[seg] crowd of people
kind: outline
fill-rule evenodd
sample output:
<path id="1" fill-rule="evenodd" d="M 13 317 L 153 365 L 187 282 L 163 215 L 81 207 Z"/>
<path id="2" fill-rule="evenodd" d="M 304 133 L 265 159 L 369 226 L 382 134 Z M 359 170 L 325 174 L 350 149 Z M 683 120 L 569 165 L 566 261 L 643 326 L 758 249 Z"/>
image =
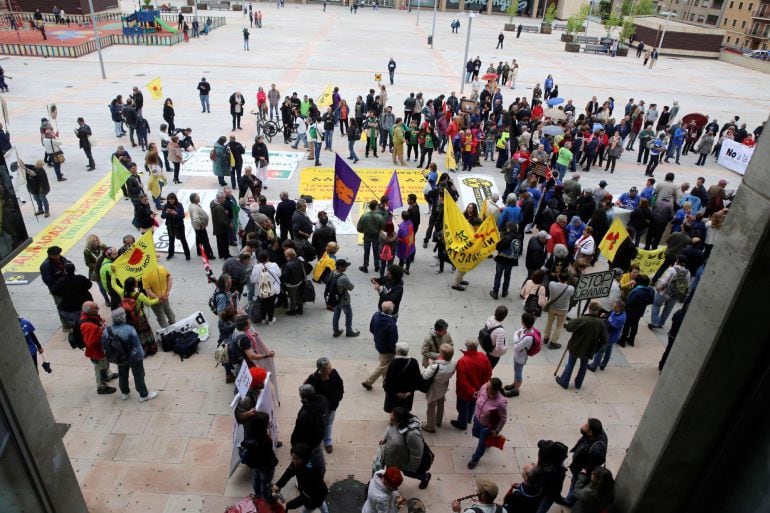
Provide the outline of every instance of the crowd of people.
<path id="1" fill-rule="evenodd" d="M 394 512 L 405 501 L 397 492 L 405 476 L 418 480 L 421 490 L 430 485 L 433 455 L 422 433 L 440 433 L 451 378 L 455 378 L 456 416 L 448 424 L 479 439 L 467 466 L 474 470 L 488 447 L 498 444 L 507 420 L 507 400 L 522 395 L 526 363 L 543 348 L 559 350 L 562 330 L 569 333 L 566 364 L 556 383 L 562 387 L 581 388 L 587 371 L 598 372 L 610 365 L 614 345 L 634 347 L 639 323 L 652 305 L 650 329 L 661 330 L 673 312 L 673 322 L 661 371 L 714 244 L 718 244 L 731 197 L 726 180 L 678 184 L 670 163 L 694 151 L 701 166 L 725 139 L 752 146 L 762 133 L 761 125 L 751 134 L 737 116 L 728 123 L 683 121 L 677 103 L 663 107 L 632 99 L 617 114 L 614 98 L 600 102 L 594 96 L 580 112 L 571 100 L 556 103 L 559 88 L 551 74 L 534 88 L 531 98 L 519 96 L 505 108 L 501 88 L 515 88 L 518 63 L 491 64 L 487 71 L 499 77 L 480 83 L 481 60 L 468 62 L 469 96 L 409 94 L 397 114 L 384 84 L 348 104 L 336 87 L 329 106 L 319 107 L 310 97 L 259 88 L 255 102 L 263 119 L 281 119 L 287 144 L 296 135 L 295 149 L 302 142 L 317 166 L 325 150 L 333 155 L 335 130 L 347 139 L 350 160 L 357 163 L 356 142 L 365 143 L 365 158 L 389 152 L 394 165 L 412 160 L 426 172 L 424 196 L 430 212 L 424 224 L 416 195 L 410 194 L 401 212 L 393 212 L 387 195 L 371 201 L 356 225 L 364 244 L 360 272 L 368 275 L 371 257 L 375 275 L 370 281 L 379 306 L 368 322 L 378 360 L 372 373 L 360 384 L 368 393 L 383 378 L 383 409 L 390 419 L 374 460 L 364 512 Z M 141 234 L 164 223 L 169 235 L 168 260 L 174 257 L 178 239 L 188 260 L 192 259 L 183 221 L 187 216 L 193 225 L 197 255 L 223 261 L 209 305 L 216 318 L 226 381 L 231 384 L 242 361 L 250 368 L 252 387 L 235 412 L 246 433 L 240 457 L 252 470 L 255 495 L 271 501 L 293 476 L 301 493 L 286 506 L 326 510 L 325 453 L 333 453 L 332 433 L 335 413 L 344 397 L 343 378 L 324 356 L 299 390 L 301 405 L 291 436 L 291 460 L 281 479 L 273 480 L 278 461 L 269 432 L 269 417 L 255 408 L 269 371 L 273 396 L 279 397 L 274 355 L 255 328 L 279 321 L 282 307 L 286 316 L 302 316 L 318 285 L 330 315 L 332 337 L 361 335 L 352 324 L 358 291 L 347 272 L 353 263 L 338 255 L 337 232 L 326 211 L 308 216 L 308 198 L 291 199 L 285 190 L 274 203 L 266 197 L 269 153 L 263 137 L 257 137 L 251 149 L 257 169 L 242 165 L 245 148 L 236 136 L 247 101 L 239 91 L 229 97 L 233 135 L 219 137 L 211 150 L 212 171 L 222 188 L 205 211 L 197 194 L 191 194 L 186 212 L 175 193 L 162 194 L 170 172 L 176 185 L 186 152 L 196 151 L 191 128 L 177 129 L 173 100 L 165 99 L 159 133 L 160 147 L 150 141 L 142 94 L 136 86 L 125 102 L 119 95 L 109 104 L 116 137 L 125 136 L 144 152 L 144 184 L 139 164 L 122 145 L 113 155 L 130 172 L 123 191 L 134 207 L 132 224 Z M 112 277 L 111 263 L 136 242 L 132 234 L 124 237 L 122 247 L 106 246 L 93 234 L 86 243 L 83 276 L 55 245 L 40 270 L 64 326 L 80 338 L 94 367 L 98 394 L 115 393 L 108 382 L 118 377 L 122 399 L 128 399 L 130 370 L 141 402 L 158 396 L 145 385 L 143 359 L 158 350 L 145 308 L 151 307 L 161 328 L 174 323 L 171 273 L 159 264 L 157 274 L 119 284 Z M 455 269 L 444 243 L 444 197 L 459 197 L 452 168 L 440 173 L 432 153 L 452 152 L 465 171 L 492 161 L 504 178 L 505 191 L 466 206 L 462 214 L 475 231 L 491 215 L 500 231 L 488 293 L 495 302 L 511 294 L 511 270 L 523 258 L 527 276 L 518 291 L 523 311 L 508 334 L 509 307 L 499 303 L 479 326 L 479 335 L 456 349 L 446 321 L 438 318 L 422 343 L 419 357 L 410 357 L 410 344 L 399 339 L 399 308 L 409 289 L 408 277 L 417 252 L 415 239 L 433 247 L 435 273 L 452 268 L 451 288 L 461 293 L 469 288 L 468 274 Z M 581 428 L 569 467 L 567 447 L 559 441 L 540 440 L 537 462 L 527 464 L 501 501 L 508 511 L 546 511 L 554 503 L 574 506 L 573 511 L 602 511 L 613 499 L 613 475 L 604 466 L 608 439 L 600 420 L 591 417 Z M 583 316 L 572 299 L 579 277 L 599 264 L 599 245 L 615 217 L 626 218 L 628 235 L 608 265 L 616 273 L 609 296 L 588 302 Z M 625 152 L 637 152 L 637 164 L 646 166 L 644 180 L 615 198 L 602 178 L 595 187 L 585 187 L 585 176 L 596 163 L 611 175 Z M 27 167 L 40 213 L 48 216 L 46 162 L 52 165 L 61 181 L 55 132 L 45 118 L 40 129 L 47 160 Z M 633 262 L 641 249 L 653 250 L 666 241 L 662 266 L 649 276 Z M 480 478 L 476 483 L 479 512 L 501 498 L 496 483 Z M 493 370 L 512 348 L 514 381 L 506 386 Z M 89 128 L 81 118 L 75 132 L 93 170 Z M 113 315 L 108 327 L 90 292 L 93 281 Z M 210 85 L 204 77 L 197 87 L 202 113 L 210 113 Z M 412 409 L 416 393 L 426 394 L 424 423 Z M 568 495 L 561 497 L 567 467 L 572 472 Z M 209 224 L 216 241 L 216 256 L 209 239 Z M 33 357 L 42 349 L 31 343 Z M 116 357 L 116 347 L 129 348 Z"/>

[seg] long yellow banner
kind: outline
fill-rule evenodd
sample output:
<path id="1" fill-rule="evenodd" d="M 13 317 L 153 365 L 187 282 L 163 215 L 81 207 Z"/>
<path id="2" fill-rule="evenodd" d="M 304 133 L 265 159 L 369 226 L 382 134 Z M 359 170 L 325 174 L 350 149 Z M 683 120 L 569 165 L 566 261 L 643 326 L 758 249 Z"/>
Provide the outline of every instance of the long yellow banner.
<path id="1" fill-rule="evenodd" d="M 493 216 L 488 216 L 475 232 L 471 226 L 461 213 L 455 202 L 449 194 L 444 194 L 444 223 L 443 227 L 446 251 L 452 263 L 459 271 L 466 272 L 470 271 L 480 263 L 488 256 L 494 252 L 497 244 L 501 239 Z"/>
<path id="2" fill-rule="evenodd" d="M 54 245 L 61 247 L 65 254 L 76 245 L 101 218 L 117 203 L 109 197 L 111 175 L 107 174 L 102 178 L 76 202 L 35 236 L 33 242 L 2 269 L 4 278 L 8 281 L 16 275 L 22 273 L 27 274 L 39 272 L 39 267 L 47 257 L 47 248 Z"/>
<path id="3" fill-rule="evenodd" d="M 309 195 L 318 200 L 331 200 L 333 196 L 334 168 L 318 167 L 301 170 L 299 192 L 303 195 Z M 394 168 L 354 168 L 354 170 L 363 181 L 356 198 L 356 202 L 369 201 L 374 199 L 379 201 L 381 195 L 383 195 L 393 172 Z M 426 181 L 421 170 L 415 169 L 397 169 L 397 173 L 403 201 L 405 206 L 408 194 L 412 193 L 416 195 L 419 203 L 424 203 L 423 191 Z"/>

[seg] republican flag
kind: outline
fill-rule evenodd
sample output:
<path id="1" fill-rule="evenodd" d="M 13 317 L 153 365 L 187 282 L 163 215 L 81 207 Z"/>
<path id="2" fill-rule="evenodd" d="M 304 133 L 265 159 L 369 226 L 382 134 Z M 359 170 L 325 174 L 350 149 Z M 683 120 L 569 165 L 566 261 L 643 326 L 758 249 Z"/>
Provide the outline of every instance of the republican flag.
<path id="1" fill-rule="evenodd" d="M 159 77 L 149 82 L 145 87 L 147 88 L 151 95 L 153 99 L 160 99 L 163 97 L 163 93 L 161 81 Z"/>
<path id="2" fill-rule="evenodd" d="M 399 208 L 403 206 L 401 191 L 396 170 L 395 169 L 385 191 L 385 196 L 387 196 L 389 200 L 389 209 L 392 211 Z"/>
<path id="3" fill-rule="evenodd" d="M 620 219 L 616 215 L 609 229 L 602 240 L 599 245 L 599 249 L 601 252 L 610 262 L 614 260 L 616 254 L 620 246 L 629 236 L 628 232 Z"/>
<path id="4" fill-rule="evenodd" d="M 356 196 L 361 184 L 361 179 L 349 165 L 336 153 L 335 162 L 333 200 L 333 210 L 336 217 L 344 221 L 348 216 L 351 209 L 354 204 Z"/>
<path id="5" fill-rule="evenodd" d="M 122 186 L 123 186 L 130 175 L 130 172 L 122 164 L 117 157 L 113 156 L 112 163 L 111 181 L 109 194 L 111 199 L 115 200 Z"/>

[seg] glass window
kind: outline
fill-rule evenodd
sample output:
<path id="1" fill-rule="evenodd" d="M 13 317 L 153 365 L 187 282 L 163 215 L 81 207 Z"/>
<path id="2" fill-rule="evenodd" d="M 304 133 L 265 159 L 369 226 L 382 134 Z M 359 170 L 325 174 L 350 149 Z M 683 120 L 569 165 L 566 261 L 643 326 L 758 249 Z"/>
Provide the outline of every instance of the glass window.
<path id="1" fill-rule="evenodd" d="M 738 9 L 741 10 L 743 9 L 743 2 L 740 2 L 739 5 Z"/>
<path id="2" fill-rule="evenodd" d="M 737 22 L 737 20 L 732 20 L 732 27 L 735 27 Z"/>
<path id="3" fill-rule="evenodd" d="M 753 3 L 750 3 L 748 9 L 751 12 L 753 9 Z"/>
<path id="4" fill-rule="evenodd" d="M 731 40 L 731 38 L 729 35 L 727 38 L 727 43 L 729 44 Z"/>
<path id="5" fill-rule="evenodd" d="M 12 434 L 9 429 L 4 412 L 0 409 L 0 511 L 8 512 L 43 513 L 44 510 L 39 501 L 36 489 L 32 482 L 26 469 L 26 465 Z"/>
<path id="6" fill-rule="evenodd" d="M 732 0 L 729 5 L 729 8 L 732 9 L 734 5 L 734 3 Z"/>
<path id="7" fill-rule="evenodd" d="M 713 25 L 717 25 L 718 20 L 718 16 L 714 15 L 708 15 L 706 19 L 706 24 Z"/>
<path id="8" fill-rule="evenodd" d="M 746 20 L 742 21 L 741 28 L 745 28 L 746 26 L 746 21 L 744 21 Z"/>

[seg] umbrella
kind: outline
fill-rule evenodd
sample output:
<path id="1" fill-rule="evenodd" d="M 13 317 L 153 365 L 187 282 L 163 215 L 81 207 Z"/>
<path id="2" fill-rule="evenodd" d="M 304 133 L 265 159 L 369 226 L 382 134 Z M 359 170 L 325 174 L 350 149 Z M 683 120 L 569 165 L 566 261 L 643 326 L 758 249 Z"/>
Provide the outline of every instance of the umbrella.
<path id="1" fill-rule="evenodd" d="M 481 78 L 483 79 L 481 80 L 496 81 L 498 77 L 499 76 L 495 73 L 486 73 Z"/>
<path id="2" fill-rule="evenodd" d="M 594 124 L 591 131 L 596 132 L 600 130 L 604 130 L 606 128 L 600 123 L 594 123 Z"/>
<path id="3" fill-rule="evenodd" d="M 544 116 L 551 119 L 560 120 L 566 119 L 566 114 L 561 110 L 555 108 L 551 108 L 544 111 Z"/>
<path id="4" fill-rule="evenodd" d="M 708 122 L 708 116 L 698 113 L 692 113 L 685 115 L 682 119 L 683 124 L 689 124 L 691 121 L 695 121 L 695 124 L 699 127 L 705 126 Z"/>
<path id="5" fill-rule="evenodd" d="M 546 103 L 550 106 L 558 105 L 562 103 L 564 103 L 564 99 L 559 97 L 555 98 L 552 98 L 548 99 Z"/>
<path id="6" fill-rule="evenodd" d="M 542 128 L 543 134 L 555 136 L 556 135 L 560 135 L 564 133 L 564 131 L 560 126 L 554 125 L 549 125 Z"/>

